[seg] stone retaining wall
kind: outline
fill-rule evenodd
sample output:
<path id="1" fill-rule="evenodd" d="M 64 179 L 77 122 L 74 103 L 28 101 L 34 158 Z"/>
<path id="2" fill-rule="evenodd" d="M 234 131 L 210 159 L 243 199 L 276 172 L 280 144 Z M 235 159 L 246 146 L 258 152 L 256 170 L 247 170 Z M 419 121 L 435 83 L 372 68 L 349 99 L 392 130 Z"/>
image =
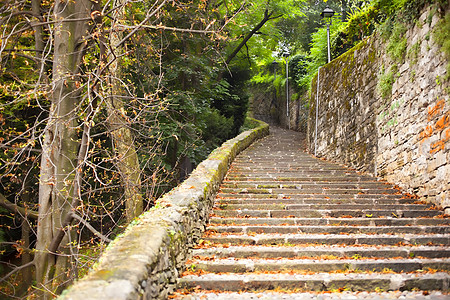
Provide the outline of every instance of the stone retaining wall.
<path id="1" fill-rule="evenodd" d="M 97 263 L 88 275 L 63 292 L 59 299 L 85 300 L 90 299 L 165 299 L 175 286 L 179 271 L 183 268 L 190 249 L 202 235 L 218 188 L 235 156 L 253 142 L 269 133 L 269 125 L 259 121 L 260 126 L 255 129 L 249 130 L 226 142 L 216 150 L 194 170 L 188 179 L 158 200 L 156 206 L 149 211 L 141 215 L 136 221 L 129 225 L 125 232 L 114 240 L 107 248 Z"/>
<path id="2" fill-rule="evenodd" d="M 372 36 L 351 50 L 320 69 L 319 76 L 319 88 L 317 88 L 317 76 L 313 82 L 308 130 L 308 147 L 310 152 L 372 174 L 380 176 L 390 182 L 397 184 L 411 193 L 416 193 L 424 200 L 433 202 L 443 207 L 450 207 L 449 191 L 450 175 L 450 119 L 449 82 L 444 80 L 448 63 L 442 51 L 433 38 L 433 31 L 440 18 L 434 7 L 428 7 L 417 21 L 406 32 L 407 43 L 404 60 L 398 62 L 385 52 L 389 41 L 383 42 L 379 36 Z M 390 71 L 393 75 L 392 92 L 382 96 L 380 90 Z M 316 91 L 318 91 L 318 105 L 317 140 L 316 139 Z"/>

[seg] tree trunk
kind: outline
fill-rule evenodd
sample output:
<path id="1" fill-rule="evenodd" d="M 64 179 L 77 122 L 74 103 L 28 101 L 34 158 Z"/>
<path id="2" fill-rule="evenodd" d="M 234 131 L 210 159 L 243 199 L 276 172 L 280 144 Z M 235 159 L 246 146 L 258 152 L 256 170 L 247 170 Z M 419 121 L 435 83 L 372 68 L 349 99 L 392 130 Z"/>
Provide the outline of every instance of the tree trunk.
<path id="1" fill-rule="evenodd" d="M 30 223 L 32 218 L 29 213 L 29 210 L 25 210 L 26 214 L 20 216 L 21 221 L 22 245 L 25 250 L 22 254 L 21 261 L 21 266 L 29 264 L 32 260 L 32 256 L 30 252 L 30 237 L 31 227 Z M 21 294 L 25 294 L 27 290 L 32 284 L 32 267 L 22 269 L 22 280 L 21 287 L 22 291 Z M 28 177 L 26 177 L 23 184 L 23 190 L 21 196 L 23 203 L 31 203 L 30 190 L 31 189 L 30 185 L 31 183 Z M 35 213 L 32 215 L 36 215 Z"/>
<path id="2" fill-rule="evenodd" d="M 26 218 L 22 218 L 22 222 L 21 226 L 22 232 L 22 236 L 23 246 L 25 250 L 22 254 L 21 265 L 25 265 L 31 262 L 32 258 L 29 250 L 30 248 L 30 229 L 29 220 Z M 24 268 L 22 271 L 22 283 L 21 287 L 23 291 L 23 295 L 25 293 L 27 289 L 31 286 L 32 282 L 32 268 Z"/>
<path id="3" fill-rule="evenodd" d="M 109 69 L 111 74 L 110 91 L 111 93 L 108 98 L 108 124 L 113 143 L 114 150 L 116 155 L 116 166 L 121 176 L 124 187 L 124 193 L 126 217 L 128 223 L 141 214 L 143 210 L 143 197 L 141 191 L 140 168 L 139 159 L 134 146 L 134 141 L 132 132 L 129 127 L 132 123 L 126 118 L 125 106 L 121 96 L 125 96 L 125 93 L 120 80 L 121 76 L 120 57 L 123 53 L 123 48 L 119 44 L 121 40 L 121 33 L 115 29 L 113 24 L 110 38 L 110 51 L 107 58 L 110 63 Z M 124 0 L 117 0 L 114 7 L 121 7 L 115 11 L 113 19 L 116 21 L 123 19 L 124 12 L 123 9 Z"/>
<path id="4" fill-rule="evenodd" d="M 44 74 L 44 60 L 43 56 L 44 48 L 43 27 L 40 25 L 33 24 L 34 33 L 35 41 L 36 58 L 38 63 L 37 64 L 37 68 L 36 68 L 39 72 L 40 76 Z M 35 16 L 41 16 L 41 9 L 40 0 L 32 0 L 31 5 L 32 3 L 32 11 Z M 38 19 L 36 23 L 40 21 Z"/>
<path id="5" fill-rule="evenodd" d="M 47 125 L 45 129 L 42 150 L 39 192 L 39 216 L 37 230 L 37 239 L 35 260 L 37 285 L 44 293 L 41 298 L 51 298 L 52 294 L 56 294 L 73 279 L 73 271 L 70 264 L 70 257 L 77 248 L 72 246 L 75 241 L 75 233 L 69 227 L 63 228 L 65 233 L 56 253 L 48 253 L 49 246 L 62 227 L 67 214 L 71 213 L 71 208 L 76 161 L 79 144 L 79 138 L 77 132 L 77 108 L 80 104 L 80 83 L 79 68 L 85 47 L 84 37 L 88 35 L 88 24 L 86 20 L 68 21 L 70 19 L 78 19 L 89 18 L 92 4 L 89 0 L 75 0 L 71 1 L 57 0 L 54 7 L 54 17 L 56 22 L 54 26 L 54 47 L 51 106 Z"/>
<path id="6" fill-rule="evenodd" d="M 117 99 L 117 89 L 113 87 L 113 91 L 114 91 L 109 100 L 108 107 L 108 121 L 110 133 L 113 143 L 114 150 L 116 155 L 116 166 L 120 174 L 124 187 L 125 210 L 127 222 L 130 223 L 133 219 L 141 214 L 143 210 L 143 198 L 141 193 L 140 168 L 139 160 L 134 145 L 134 141 L 131 130 L 127 127 L 126 118 L 119 113 L 124 110 L 124 105 L 121 99 Z"/>

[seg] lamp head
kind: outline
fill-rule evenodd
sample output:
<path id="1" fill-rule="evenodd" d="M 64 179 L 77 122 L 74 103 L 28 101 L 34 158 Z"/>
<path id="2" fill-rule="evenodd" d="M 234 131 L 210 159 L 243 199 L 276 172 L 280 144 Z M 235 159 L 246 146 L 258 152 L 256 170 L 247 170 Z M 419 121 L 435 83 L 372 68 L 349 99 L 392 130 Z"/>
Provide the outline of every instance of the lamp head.
<path id="1" fill-rule="evenodd" d="M 334 16 L 335 12 L 327 5 L 326 7 L 321 14 L 321 17 L 324 18 L 332 18 Z"/>

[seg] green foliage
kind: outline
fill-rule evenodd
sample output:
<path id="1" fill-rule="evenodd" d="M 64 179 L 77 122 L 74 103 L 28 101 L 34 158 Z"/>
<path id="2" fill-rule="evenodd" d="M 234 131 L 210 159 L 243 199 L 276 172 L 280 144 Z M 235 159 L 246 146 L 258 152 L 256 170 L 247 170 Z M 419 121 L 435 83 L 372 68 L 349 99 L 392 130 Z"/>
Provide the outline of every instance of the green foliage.
<path id="1" fill-rule="evenodd" d="M 448 0 L 375 0 L 374 5 L 378 7 L 380 11 L 379 13 L 386 19 L 391 19 L 390 23 L 391 22 L 401 22 L 407 24 L 413 24 L 418 18 L 422 10 L 426 5 L 431 4 L 435 4 L 442 10 L 445 6 L 446 1 L 448 5 Z"/>
<path id="2" fill-rule="evenodd" d="M 264 89 L 264 93 L 280 95 L 280 93 L 284 90 L 286 79 L 286 60 L 273 60 L 273 57 L 265 57 L 264 59 L 259 61 L 257 67 L 252 71 L 260 71 L 256 74 L 254 74 L 250 80 L 250 84 L 254 86 L 258 86 L 260 89 Z"/>
<path id="3" fill-rule="evenodd" d="M 348 19 L 336 35 L 332 42 L 332 49 L 333 57 L 336 57 L 344 53 L 354 46 L 367 36 L 371 35 L 380 21 L 381 17 L 379 14 L 379 10 L 376 6 L 370 5 L 363 8 L 356 8 L 348 15 Z"/>
<path id="4" fill-rule="evenodd" d="M 387 52 L 394 61 L 399 62 L 403 61 L 405 53 L 406 53 L 407 39 L 405 35 L 407 28 L 403 23 L 396 23 L 392 29 L 392 32 L 389 39 L 386 50 Z"/>
<path id="5" fill-rule="evenodd" d="M 300 5 L 305 0 L 278 0 L 272 1 L 260 0 L 257 0 L 244 4 L 240 1 L 229 1 L 220 9 L 226 9 L 225 14 L 230 17 L 234 12 L 238 11 L 242 12 L 233 18 L 228 27 L 228 46 L 225 50 L 229 55 L 241 41 L 245 37 L 263 20 L 266 15 L 270 19 L 250 38 L 238 54 L 234 63 L 247 67 L 253 67 L 252 64 L 262 58 L 272 56 L 272 53 L 279 45 L 280 28 L 277 26 L 277 22 L 283 20 L 290 24 L 289 20 L 295 20 L 295 17 L 303 15 Z"/>
<path id="6" fill-rule="evenodd" d="M 244 122 L 246 113 L 248 108 L 248 101 L 249 97 L 246 91 L 246 84 L 250 79 L 250 73 L 247 68 L 235 67 L 230 70 L 232 72 L 226 74 L 223 81 L 221 82 L 222 86 L 228 88 L 222 92 L 220 90 L 216 90 L 215 96 L 212 102 L 212 106 L 217 109 L 227 118 L 234 120 L 231 134 L 226 138 L 229 138 L 238 134 L 240 128 Z"/>
<path id="7" fill-rule="evenodd" d="M 296 57 L 294 61 L 298 66 L 296 67 L 302 72 L 294 72 L 295 76 L 294 79 L 297 84 L 298 92 L 304 92 L 309 90 L 311 81 L 317 72 L 318 68 L 327 62 L 328 49 L 327 48 L 327 31 L 326 27 L 322 27 L 312 34 L 312 41 L 309 55 Z M 330 26 L 330 40 L 334 40 L 344 25 L 339 18 L 334 18 L 333 21 L 332 26 Z"/>
<path id="8" fill-rule="evenodd" d="M 422 10 L 425 6 L 426 5 L 435 2 L 434 0 L 401 0 L 402 3 L 398 5 L 400 12 L 396 15 L 399 17 L 400 21 L 407 24 L 411 24 L 416 21 L 419 17 Z"/>
<path id="9" fill-rule="evenodd" d="M 293 56 L 290 60 L 289 65 L 289 73 L 291 77 L 295 78 L 299 78 L 306 75 L 307 74 L 308 60 L 306 56 L 302 54 L 298 54 Z"/>
<path id="10" fill-rule="evenodd" d="M 260 126 L 261 124 L 256 120 L 252 118 L 248 117 L 245 120 L 243 125 L 241 126 L 240 131 L 241 132 L 248 131 L 246 130 L 254 129 Z"/>
<path id="11" fill-rule="evenodd" d="M 79 267 L 79 277 L 80 279 L 84 277 L 93 266 L 103 252 L 106 247 L 107 246 L 103 243 L 98 243 L 94 244 L 92 243 L 80 248 L 79 251 L 78 261 Z"/>
<path id="12" fill-rule="evenodd" d="M 312 61 L 310 57 L 302 55 L 297 55 L 292 59 L 292 64 L 298 71 L 293 70 L 292 76 L 296 83 L 297 91 L 300 93 L 306 92 L 309 88 L 310 82 L 310 77 L 311 69 L 315 67 L 312 65 Z"/>
<path id="13" fill-rule="evenodd" d="M 375 3 L 387 16 L 390 16 L 394 14 L 400 10 L 405 4 L 405 3 L 410 0 L 376 0 Z"/>
<path id="14" fill-rule="evenodd" d="M 395 80 L 393 70 L 388 70 L 390 71 L 386 72 L 385 73 L 384 68 L 379 76 L 379 77 L 377 85 L 377 89 L 381 96 L 385 99 L 386 99 L 391 96 L 392 92 L 392 87 Z"/>
<path id="15" fill-rule="evenodd" d="M 373 33 L 376 28 L 385 41 L 389 40 L 391 44 L 389 50 L 393 59 L 400 60 L 403 58 L 406 44 L 406 40 L 403 36 L 406 26 L 401 24 L 412 24 L 418 18 L 420 13 L 424 6 L 435 1 L 431 0 L 375 0 L 369 5 L 365 6 L 361 9 L 357 8 L 350 13 L 345 24 L 332 42 L 332 47 L 333 57 L 336 57 L 345 52 L 354 46 L 360 41 Z M 390 40 L 393 35 L 394 41 Z"/>
<path id="16" fill-rule="evenodd" d="M 377 26 L 377 31 L 385 43 L 389 38 L 392 33 L 392 29 L 394 25 L 394 23 L 393 18 L 387 18 L 386 20 Z"/>
<path id="17" fill-rule="evenodd" d="M 206 158 L 209 152 L 233 135 L 235 127 L 239 127 L 242 121 L 239 114 L 246 114 L 245 100 L 237 82 L 230 83 L 226 80 L 215 82 L 221 71 L 217 68 L 221 53 L 220 43 L 205 35 L 164 31 L 137 36 L 132 46 L 136 56 L 126 68 L 127 77 L 132 86 L 139 87 L 136 91 L 140 97 L 145 98 L 149 95 L 155 95 L 155 91 L 161 91 L 155 96 L 161 101 L 158 109 L 154 132 L 150 135 L 155 136 L 155 141 L 166 152 L 152 159 L 152 163 L 146 165 L 148 176 L 153 176 L 153 165 L 160 165 L 167 173 L 174 172 L 171 176 L 176 177 L 177 169 L 184 158 L 188 157 L 194 165 Z M 216 10 L 214 14 L 209 14 L 208 7 L 204 7 L 198 1 L 189 5 L 171 7 L 167 6 L 159 17 L 158 22 L 168 27 L 181 28 L 191 27 L 200 28 L 206 24 L 211 24 L 213 18 L 220 17 L 220 11 Z M 147 156 L 146 151 L 147 138 L 140 140 L 142 146 L 141 157 Z M 154 54 L 157 49 L 164 49 L 160 57 Z M 142 128 L 136 125 L 136 132 L 142 132 Z M 150 122 L 152 114 L 145 118 Z M 169 186 L 178 183 L 175 179 Z"/>
<path id="18" fill-rule="evenodd" d="M 435 41 L 441 48 L 448 62 L 449 60 L 450 62 L 450 41 L 449 37 L 450 27 L 450 15 L 448 14 L 443 18 L 442 18 L 435 28 L 434 32 L 433 33 L 433 38 Z M 447 66 L 447 70 L 446 75 L 444 79 L 446 80 L 450 79 L 450 63 L 448 63 Z"/>
<path id="19" fill-rule="evenodd" d="M 407 53 L 407 57 L 410 61 L 412 66 L 416 64 L 417 64 L 420 51 L 420 46 L 421 42 L 419 41 L 417 42 L 411 46 Z"/>

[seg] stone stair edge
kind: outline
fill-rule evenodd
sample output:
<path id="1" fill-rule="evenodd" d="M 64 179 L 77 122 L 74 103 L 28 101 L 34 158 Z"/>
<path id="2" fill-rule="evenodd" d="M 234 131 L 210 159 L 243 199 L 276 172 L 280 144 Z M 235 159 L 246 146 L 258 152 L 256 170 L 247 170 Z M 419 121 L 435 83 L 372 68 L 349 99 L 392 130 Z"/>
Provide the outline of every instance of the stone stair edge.
<path id="1" fill-rule="evenodd" d="M 271 300 L 339 300 L 344 299 L 348 300 L 357 299 L 377 300 L 388 299 L 398 299 L 421 300 L 429 299 L 442 300 L 447 300 L 449 296 L 439 291 L 424 292 L 406 291 L 395 291 L 376 293 L 378 292 L 355 292 L 343 291 L 331 292 L 327 291 L 322 293 L 318 292 L 291 292 L 280 290 L 279 291 L 271 290 L 263 293 L 259 292 L 225 292 L 209 291 L 195 292 L 188 295 L 184 293 L 179 293 L 176 299 L 191 300 L 206 300 L 210 299 L 219 300 L 246 300 L 250 299 Z"/>
<path id="2" fill-rule="evenodd" d="M 285 288 L 306 289 L 310 291 L 323 291 L 341 288 L 348 289 L 352 291 L 385 291 L 408 290 L 418 288 L 428 287 L 424 290 L 438 290 L 449 291 L 450 274 L 444 272 L 430 273 L 406 273 L 394 274 L 372 273 L 317 273 L 313 275 L 296 274 L 288 273 L 266 274 L 250 274 L 245 276 L 241 274 L 221 274 L 209 273 L 202 275 L 188 275 L 180 279 L 180 286 L 187 288 L 192 288 L 200 285 L 205 289 L 214 290 L 220 287 L 226 287 L 230 291 L 237 291 L 243 286 L 252 287 L 252 290 L 271 289 L 278 287 Z"/>

